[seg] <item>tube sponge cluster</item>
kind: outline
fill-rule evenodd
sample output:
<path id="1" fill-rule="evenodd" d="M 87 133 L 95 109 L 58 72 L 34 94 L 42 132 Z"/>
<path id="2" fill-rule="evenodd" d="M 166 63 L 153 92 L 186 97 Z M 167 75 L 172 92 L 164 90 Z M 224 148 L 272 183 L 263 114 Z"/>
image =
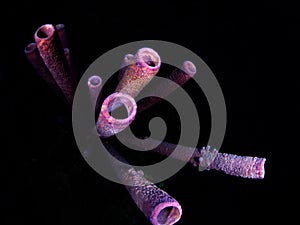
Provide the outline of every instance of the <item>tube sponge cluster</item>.
<path id="1" fill-rule="evenodd" d="M 64 26 L 63 24 L 59 24 L 55 26 L 51 24 L 45 24 L 38 28 L 35 33 L 34 36 L 35 43 L 32 43 L 27 46 L 24 51 L 28 59 L 37 71 L 40 76 L 57 92 L 59 92 L 57 86 L 59 88 L 69 103 L 72 104 L 77 82 L 75 78 L 75 69 L 71 59 L 70 51 L 68 47 L 68 42 L 65 33 Z"/>
<path id="2" fill-rule="evenodd" d="M 91 100 L 91 104 L 94 109 L 101 108 L 95 125 L 99 137 L 120 161 L 125 161 L 112 146 L 107 138 L 121 132 L 129 126 L 134 120 L 137 114 L 151 107 L 159 101 L 146 99 L 142 100 L 138 107 L 134 99 L 152 79 L 158 73 L 161 66 L 161 60 L 159 54 L 154 50 L 146 47 L 138 49 L 135 55 L 131 54 L 125 54 L 122 64 L 122 68 L 119 72 L 118 79 L 119 82 L 114 92 L 104 99 L 102 106 L 99 106 L 99 96 L 102 92 L 102 80 L 100 76 L 96 75 L 91 76 L 87 82 Z M 65 27 L 62 23 L 55 26 L 51 24 L 45 24 L 37 29 L 34 35 L 35 42 L 28 45 L 24 50 L 27 58 L 38 73 L 49 85 L 55 93 L 63 97 L 72 105 L 77 83 L 77 72 L 74 66 L 65 32 Z M 186 160 L 188 155 L 188 162 L 201 170 L 214 170 L 221 171 L 229 175 L 246 178 L 261 179 L 265 177 L 265 158 L 261 158 L 248 156 L 241 156 L 225 153 L 221 153 L 217 150 L 208 146 L 201 149 L 185 146 L 181 146 L 152 139 L 150 139 L 151 144 L 156 143 L 156 147 L 153 151 L 162 155 L 171 156 L 178 160 Z M 182 208 L 178 201 L 173 197 L 146 179 L 143 170 L 135 170 L 131 165 L 129 169 L 120 169 L 117 165 L 113 165 L 119 178 L 126 184 L 126 188 L 134 201 L 139 208 L 153 225 L 170 225 L 179 221 L 182 214 Z M 170 74 L 166 78 L 174 82 L 179 86 L 184 84 L 191 79 L 196 73 L 197 69 L 193 62 L 187 60 L 183 62 L 181 68 L 177 68 Z M 123 119 L 114 118 L 111 114 L 111 112 L 123 105 L 127 109 L 127 117 Z M 165 97 L 177 89 L 158 85 L 153 93 L 159 92 Z M 132 144 L 144 149 L 149 149 L 148 142 L 139 142 L 129 137 L 122 138 Z M 179 148 L 176 154 L 172 154 L 173 149 Z"/>

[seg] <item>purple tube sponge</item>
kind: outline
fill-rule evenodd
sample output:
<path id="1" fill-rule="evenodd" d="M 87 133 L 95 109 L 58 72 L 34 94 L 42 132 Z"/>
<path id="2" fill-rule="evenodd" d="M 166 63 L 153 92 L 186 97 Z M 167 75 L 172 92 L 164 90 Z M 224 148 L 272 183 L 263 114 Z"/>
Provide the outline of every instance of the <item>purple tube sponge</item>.
<path id="1" fill-rule="evenodd" d="M 186 61 L 182 64 L 181 68 L 177 68 L 173 70 L 171 74 L 169 74 L 166 78 L 174 82 L 178 85 L 180 86 L 187 82 L 189 80 L 196 74 L 196 66 L 190 61 Z M 151 93 L 150 96 L 156 96 L 157 92 L 161 96 L 165 98 L 166 97 L 174 91 L 175 91 L 177 86 L 172 85 L 166 86 L 166 84 L 165 83 L 161 83 L 161 84 L 154 88 Z M 148 97 L 150 98 L 145 98 L 138 102 L 138 112 L 139 113 L 151 107 L 157 103 L 162 99 L 160 98 L 156 98 Z"/>
<path id="2" fill-rule="evenodd" d="M 125 182 L 130 182 L 132 185 L 126 187 L 130 194 L 133 199 L 139 208 L 151 222 L 154 225 L 170 225 L 175 223 L 181 218 L 182 210 L 180 205 L 177 200 L 172 197 L 166 192 L 162 190 L 152 183 L 145 178 L 143 171 L 136 171 L 132 168 L 127 171 L 129 172 L 122 177 L 127 181 Z"/>
<path id="3" fill-rule="evenodd" d="M 64 50 L 61 44 L 55 28 L 52 24 L 45 24 L 37 29 L 34 36 L 36 43 L 37 43 L 37 47 L 44 62 L 54 78 L 56 82 L 61 89 L 69 103 L 72 104 L 75 91 L 76 87 L 75 81 L 73 77 L 64 53 Z"/>
<path id="4" fill-rule="evenodd" d="M 97 107 L 98 107 L 98 99 L 100 98 L 100 94 L 102 87 L 102 81 L 101 77 L 97 75 L 92 75 L 94 76 L 89 77 L 87 84 L 89 89 L 89 92 L 91 100 L 92 107 L 96 110 L 98 110 L 94 108 Z"/>
<path id="5" fill-rule="evenodd" d="M 129 65 L 134 63 L 135 61 L 135 56 L 131 54 L 126 54 L 123 59 L 122 63 L 121 67 L 122 65 L 122 67 L 118 75 L 118 80 L 120 81 L 122 79 L 123 75 L 127 69 Z"/>
<path id="6" fill-rule="evenodd" d="M 266 159 L 262 158 L 246 156 L 239 156 L 232 154 L 224 153 L 220 153 L 215 149 L 211 149 L 210 146 L 204 147 L 200 149 L 184 146 L 166 142 L 161 142 L 157 140 L 149 138 L 145 141 L 141 140 L 137 141 L 128 137 L 121 139 L 128 143 L 141 148 L 149 149 L 149 146 L 158 146 L 152 150 L 162 155 L 171 156 L 176 159 L 190 162 L 194 166 L 199 168 L 199 171 L 207 170 L 211 169 L 221 171 L 227 174 L 241 177 L 246 178 L 259 179 L 263 179 L 265 174 L 265 170 L 264 166 Z M 173 151 L 176 147 L 179 150 L 173 153 Z M 191 157 L 187 157 L 191 155 Z"/>
<path id="7" fill-rule="evenodd" d="M 70 69 L 70 71 L 74 81 L 76 81 L 76 85 L 77 83 L 78 75 L 76 67 L 75 67 L 73 59 L 69 48 L 64 48 L 64 53 Z"/>
<path id="8" fill-rule="evenodd" d="M 122 77 L 115 91 L 127 94 L 134 98 L 138 95 L 141 90 L 145 87 L 158 72 L 161 64 L 161 59 L 157 52 L 150 48 L 142 48 L 138 50 L 135 56 L 134 63 L 129 64 L 126 68 L 124 72 L 122 72 Z M 124 64 L 132 62 L 131 55 L 128 60 L 130 60 Z"/>
<path id="9" fill-rule="evenodd" d="M 63 48 L 69 48 L 69 44 L 66 33 L 65 29 L 65 25 L 63 24 L 59 24 L 55 25 L 55 27 L 56 29 L 60 40 Z"/>
<path id="10" fill-rule="evenodd" d="M 179 85 L 183 85 L 185 83 L 190 79 L 196 74 L 196 66 L 190 61 L 186 61 L 182 64 L 181 68 L 176 68 L 171 74 L 166 77 Z"/>
<path id="11" fill-rule="evenodd" d="M 104 101 L 102 105 L 101 109 L 96 126 L 99 136 L 104 138 L 105 137 L 109 137 L 115 134 L 120 132 L 126 128 L 131 124 L 134 119 L 136 115 L 136 110 L 137 108 L 136 103 L 132 97 L 126 94 L 116 92 L 107 97 Z M 119 106 L 123 104 L 124 105 L 127 111 L 128 117 L 124 119 L 117 119 L 110 115 L 110 114 L 117 104 Z"/>
<path id="12" fill-rule="evenodd" d="M 26 56 L 28 60 L 32 65 L 42 79 L 49 85 L 53 92 L 59 96 L 60 97 L 64 97 L 60 89 L 52 75 L 45 64 L 37 48 L 37 44 L 35 43 L 31 43 L 27 45 L 24 50 Z"/>
<path id="13" fill-rule="evenodd" d="M 150 221 L 154 225 L 171 225 L 179 221 L 182 214 L 182 210 L 181 206 L 176 199 L 171 196 L 166 192 L 159 188 L 154 184 L 145 178 L 144 172 L 141 170 L 136 170 L 124 160 L 124 158 L 118 154 L 116 150 L 112 147 L 108 141 L 104 140 L 104 143 L 106 147 L 116 160 L 112 160 L 112 164 L 120 180 L 125 186 L 134 201 L 138 207 Z M 125 166 L 119 163 L 120 161 L 128 165 Z"/>
<path id="14" fill-rule="evenodd" d="M 241 176 L 239 177 L 258 179 L 263 179 L 265 175 L 265 171 L 264 166 L 266 159 L 264 158 L 253 157 L 247 156 L 240 156 L 232 154 L 222 153 L 218 153 L 215 158 L 212 162 L 207 168 L 207 170 L 212 169 L 222 171 L 227 174 L 235 176 Z"/>

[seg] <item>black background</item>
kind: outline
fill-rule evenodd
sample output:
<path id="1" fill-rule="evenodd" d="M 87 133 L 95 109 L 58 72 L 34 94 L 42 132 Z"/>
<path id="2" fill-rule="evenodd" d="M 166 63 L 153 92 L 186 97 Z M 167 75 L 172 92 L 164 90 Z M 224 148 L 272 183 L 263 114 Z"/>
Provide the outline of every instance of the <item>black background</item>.
<path id="1" fill-rule="evenodd" d="M 233 177 L 214 171 L 199 172 L 190 165 L 185 166 L 179 173 L 159 185 L 178 200 L 183 208 L 183 215 L 178 224 L 264 224 L 274 221 L 289 223 L 294 219 L 298 205 L 296 187 L 292 182 L 300 177 L 297 171 L 297 145 L 292 144 L 299 134 L 296 121 L 293 116 L 297 116 L 299 112 L 299 102 L 296 96 L 300 86 L 294 79 L 299 73 L 298 66 L 297 42 L 299 42 L 299 7 L 287 1 L 261 1 L 257 3 L 250 1 L 229 2 L 199 1 L 164 2 L 156 0 L 148 1 L 143 0 L 136 2 L 117 2 L 113 1 L 95 3 L 87 1 L 74 2 L 52 1 L 16 3 L 10 2 L 8 6 L 1 6 L 1 36 L 2 48 L 0 74 L 1 124 L 1 177 L 0 207 L 3 214 L 0 218 L 0 224 L 135 224 L 150 224 L 134 203 L 123 186 L 110 182 L 93 171 L 83 159 L 77 147 L 72 133 L 71 114 L 62 101 L 53 94 L 32 68 L 24 54 L 24 47 L 33 40 L 33 34 L 38 27 L 46 23 L 65 23 L 73 57 L 80 74 L 84 72 L 93 61 L 107 51 L 122 44 L 139 40 L 164 40 L 179 44 L 193 51 L 204 60 L 214 73 L 223 91 L 228 115 L 226 136 L 220 151 L 242 155 L 266 157 L 266 175 L 264 180 L 255 180 Z M 186 84 L 185 89 L 194 88 L 193 83 Z"/>

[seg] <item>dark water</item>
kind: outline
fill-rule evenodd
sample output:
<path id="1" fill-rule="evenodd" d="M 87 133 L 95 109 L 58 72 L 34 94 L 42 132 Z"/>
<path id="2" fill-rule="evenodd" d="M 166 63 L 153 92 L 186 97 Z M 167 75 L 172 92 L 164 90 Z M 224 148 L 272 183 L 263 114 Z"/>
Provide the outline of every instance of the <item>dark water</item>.
<path id="1" fill-rule="evenodd" d="M 79 73 L 83 73 L 93 61 L 108 50 L 131 41 L 156 39 L 177 43 L 193 51 L 204 60 L 214 73 L 222 89 L 225 98 L 227 111 L 227 129 L 221 152 L 261 157 L 266 157 L 266 176 L 262 181 L 234 177 L 215 171 L 198 172 L 193 166 L 187 165 L 174 176 L 158 185 L 179 201 L 183 209 L 183 215 L 178 224 L 265 224 L 273 219 L 287 223 L 295 215 L 290 204 L 297 195 L 293 183 L 297 147 L 293 149 L 288 146 L 299 132 L 290 132 L 287 120 L 299 113 L 299 103 L 292 100 L 300 85 L 291 79 L 297 74 L 293 52 L 299 39 L 297 10 L 295 6 L 271 1 L 263 1 L 259 3 L 213 3 L 209 1 L 171 3 L 167 4 L 160 1 L 146 1 L 117 3 L 112 2 L 99 6 L 90 2 L 44 2 L 44 6 L 32 1 L 5 8 L 2 21 L 2 49 L 0 75 L 1 123 L 1 171 L 3 175 L 0 194 L 1 224 L 26 224 L 30 223 L 51 224 L 150 224 L 134 203 L 123 186 L 107 180 L 93 171 L 81 156 L 72 133 L 71 113 L 62 101 L 54 95 L 44 82 L 40 79 L 23 54 L 24 47 L 33 40 L 33 34 L 38 27 L 46 23 L 65 24 L 72 54 Z M 133 124 L 133 130 L 140 135 L 147 135 L 146 124 L 151 117 L 160 115 L 169 121 L 169 140 L 176 141 L 180 130 L 177 113 L 165 114 L 175 109 L 163 101 L 159 106 L 148 111 Z M 206 143 L 209 133 L 209 111 L 205 98 L 194 82 L 190 81 L 184 85 L 185 90 L 194 98 L 201 113 L 200 120 L 203 131 L 199 140 L 199 146 Z M 129 157 L 134 161 L 151 162 L 162 159 L 158 155 L 147 153 L 147 159 L 131 153 Z M 168 65 L 163 65 L 162 70 L 168 71 Z M 288 139 L 282 138 L 289 133 Z"/>

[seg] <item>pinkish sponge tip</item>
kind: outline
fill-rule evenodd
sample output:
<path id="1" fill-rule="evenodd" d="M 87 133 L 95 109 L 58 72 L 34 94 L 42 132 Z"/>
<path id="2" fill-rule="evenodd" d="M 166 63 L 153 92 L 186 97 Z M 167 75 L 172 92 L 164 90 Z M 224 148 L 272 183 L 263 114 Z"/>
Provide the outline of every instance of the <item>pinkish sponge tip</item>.
<path id="1" fill-rule="evenodd" d="M 156 206 L 151 215 L 150 219 L 152 224 L 155 225 L 170 225 L 174 224 L 180 220 L 182 213 L 182 209 L 180 205 L 177 201 L 173 201 L 175 202 L 163 202 Z"/>
<path id="2" fill-rule="evenodd" d="M 265 165 L 266 159 L 264 158 L 257 158 L 254 168 L 255 168 L 255 172 L 254 174 L 255 178 L 263 179 L 265 175 Z"/>

